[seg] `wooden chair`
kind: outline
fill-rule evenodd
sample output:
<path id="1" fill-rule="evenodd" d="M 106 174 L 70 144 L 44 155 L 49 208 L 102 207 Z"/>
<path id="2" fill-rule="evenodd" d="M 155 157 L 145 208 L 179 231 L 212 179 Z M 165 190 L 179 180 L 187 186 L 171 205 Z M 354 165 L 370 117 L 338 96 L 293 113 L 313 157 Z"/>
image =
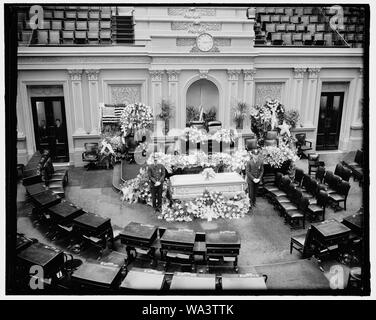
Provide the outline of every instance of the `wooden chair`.
<path id="1" fill-rule="evenodd" d="M 348 182 L 344 181 L 341 181 L 336 190 L 337 192 L 329 194 L 329 200 L 333 202 L 336 206 L 335 210 L 341 209 L 340 208 L 339 204 L 342 202 L 344 203 L 344 210 L 346 210 L 346 205 L 348 194 L 350 189 L 350 185 Z"/>
<path id="2" fill-rule="evenodd" d="M 307 209 L 307 213 L 311 221 L 313 221 L 317 220 L 317 217 L 322 216 L 322 221 L 326 220 L 325 219 L 325 211 L 328 201 L 328 194 L 324 191 L 322 190 L 321 189 L 317 195 L 317 203 L 315 204 L 309 204 L 308 208 Z"/>
<path id="3" fill-rule="evenodd" d="M 84 146 L 85 150 L 82 154 L 82 161 L 89 163 L 85 166 L 86 167 L 88 171 L 91 168 L 95 168 L 99 160 L 99 156 L 98 143 L 85 143 Z"/>
<path id="4" fill-rule="evenodd" d="M 309 206 L 309 202 L 308 198 L 302 197 L 301 197 L 298 204 L 298 209 L 296 210 L 290 210 L 286 211 L 286 217 L 287 221 L 290 225 L 291 228 L 295 228 L 299 227 L 301 220 L 303 229 L 305 229 L 305 218 L 308 206 Z"/>
<path id="5" fill-rule="evenodd" d="M 299 187 L 300 187 L 304 176 L 304 171 L 301 169 L 297 168 L 295 171 L 294 181 L 292 183 L 294 186 Z"/>
<path id="6" fill-rule="evenodd" d="M 290 244 L 290 254 L 292 254 L 293 248 L 302 254 L 302 258 L 306 258 L 309 254 L 309 244 L 311 237 L 311 227 L 309 227 L 306 233 L 301 234 L 297 235 L 291 237 Z"/>
<path id="7" fill-rule="evenodd" d="M 296 141 L 297 152 L 298 156 L 302 157 L 303 156 L 307 158 L 308 156 L 308 151 L 312 150 L 312 142 L 307 140 L 306 139 L 306 133 L 299 133 L 295 135 Z"/>
<path id="8" fill-rule="evenodd" d="M 308 174 L 310 175 L 315 174 L 319 166 L 325 166 L 325 164 L 324 162 L 319 160 L 319 154 L 309 153 L 307 154 L 308 160 Z"/>
<path id="9" fill-rule="evenodd" d="M 319 166 L 316 171 L 315 178 L 319 183 L 322 183 L 323 180 L 325 175 L 325 167 L 323 166 Z"/>

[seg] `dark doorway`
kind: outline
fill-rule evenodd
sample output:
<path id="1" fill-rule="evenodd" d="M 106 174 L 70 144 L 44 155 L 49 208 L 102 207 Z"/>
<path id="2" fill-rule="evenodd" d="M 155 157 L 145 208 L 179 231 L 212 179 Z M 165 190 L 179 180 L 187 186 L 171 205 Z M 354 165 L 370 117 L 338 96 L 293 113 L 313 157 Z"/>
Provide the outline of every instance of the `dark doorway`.
<path id="1" fill-rule="evenodd" d="M 317 139 L 316 150 L 334 150 L 338 149 L 339 137 L 340 133 L 342 112 L 344 96 L 344 92 L 326 92 L 322 93 L 321 92 L 320 107 L 318 126 Z"/>
<path id="2" fill-rule="evenodd" d="M 69 157 L 67 135 L 66 121 L 64 101 L 64 97 L 32 97 L 31 100 L 34 126 L 36 146 L 38 151 L 46 149 L 50 150 L 54 162 L 69 162 Z"/>

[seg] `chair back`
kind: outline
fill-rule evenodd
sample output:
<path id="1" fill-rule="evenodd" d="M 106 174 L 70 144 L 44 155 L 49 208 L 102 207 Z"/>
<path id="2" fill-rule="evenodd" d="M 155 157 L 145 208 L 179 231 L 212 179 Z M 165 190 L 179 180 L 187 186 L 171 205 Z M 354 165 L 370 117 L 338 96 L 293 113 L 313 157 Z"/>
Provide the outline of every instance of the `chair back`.
<path id="1" fill-rule="evenodd" d="M 291 183 L 291 179 L 286 175 L 282 177 L 281 181 L 281 185 L 280 189 L 285 192 L 287 193 L 288 188 Z"/>
<path id="2" fill-rule="evenodd" d="M 308 174 L 304 174 L 302 181 L 302 187 L 306 189 L 307 190 L 309 190 L 309 187 L 312 179 L 311 178 Z"/>
<path id="3" fill-rule="evenodd" d="M 358 163 L 361 166 L 363 166 L 363 152 L 361 150 L 357 150 L 354 160 L 354 162 Z"/>
<path id="4" fill-rule="evenodd" d="M 334 190 L 338 191 L 338 188 L 341 182 L 342 182 L 342 178 L 336 175 L 333 175 L 332 179 L 330 179 L 329 184 L 328 184 L 330 188 L 332 188 Z"/>
<path id="5" fill-rule="evenodd" d="M 329 182 L 334 176 L 333 172 L 328 170 L 329 171 L 326 171 L 325 175 L 323 180 L 325 184 L 329 185 Z"/>
<path id="6" fill-rule="evenodd" d="M 340 176 L 342 176 L 343 169 L 344 169 L 342 164 L 340 163 L 338 163 L 335 168 L 334 174 Z"/>
<path id="7" fill-rule="evenodd" d="M 292 203 L 293 203 L 298 206 L 299 206 L 300 202 L 302 198 L 302 192 L 296 189 L 295 189 L 293 197 L 291 199 Z"/>
<path id="8" fill-rule="evenodd" d="M 275 139 L 271 140 L 267 139 L 269 140 L 264 140 L 264 146 L 277 146 L 278 144 L 277 140 Z"/>
<path id="9" fill-rule="evenodd" d="M 273 130 L 274 131 L 268 131 L 266 135 L 266 140 L 276 140 L 278 136 L 278 132 Z"/>
<path id="10" fill-rule="evenodd" d="M 297 168 L 295 171 L 295 176 L 294 181 L 300 186 L 302 182 L 302 180 L 304 176 L 304 170 L 300 169 Z"/>
<path id="11" fill-rule="evenodd" d="M 252 149 L 257 149 L 257 139 L 252 138 L 248 138 L 246 139 L 245 140 L 246 150 L 249 151 L 254 150 Z"/>
<path id="12" fill-rule="evenodd" d="M 275 175 L 275 185 L 279 188 L 281 187 L 281 183 L 283 175 L 282 173 L 278 172 Z"/>
<path id="13" fill-rule="evenodd" d="M 297 139 L 297 144 L 301 145 L 305 144 L 306 137 L 306 133 L 299 133 L 295 135 L 296 141 Z"/>
<path id="14" fill-rule="evenodd" d="M 320 165 L 317 169 L 315 177 L 315 179 L 321 183 L 322 182 L 325 175 L 325 167 L 321 166 Z"/>
<path id="15" fill-rule="evenodd" d="M 307 231 L 303 248 L 302 253 L 302 258 L 307 258 L 311 256 L 312 254 L 310 250 L 312 246 L 312 243 L 311 243 L 313 239 L 312 234 L 312 227 L 310 226 Z"/>
<path id="16" fill-rule="evenodd" d="M 308 189 L 309 193 L 310 193 L 315 196 L 317 195 L 318 191 L 319 182 L 317 180 L 311 179 L 311 184 L 310 182 L 309 191 Z"/>
<path id="17" fill-rule="evenodd" d="M 308 208 L 309 204 L 309 199 L 305 197 L 301 197 L 300 201 L 299 202 L 299 208 L 303 214 L 305 214 Z"/>
<path id="18" fill-rule="evenodd" d="M 96 153 L 98 150 L 98 143 L 84 143 L 85 152 L 88 153 Z"/>
<path id="19" fill-rule="evenodd" d="M 317 195 L 317 205 L 325 209 L 326 206 L 328 202 L 328 193 L 322 190 L 320 190 Z"/>
<path id="20" fill-rule="evenodd" d="M 344 167 L 342 173 L 341 178 L 345 181 L 349 181 L 350 177 L 351 177 L 352 173 L 351 169 L 347 168 Z"/>
<path id="21" fill-rule="evenodd" d="M 311 153 L 309 154 L 308 155 L 308 160 L 310 164 L 310 161 L 313 165 L 317 164 L 317 163 L 319 160 L 319 154 Z"/>
<path id="22" fill-rule="evenodd" d="M 349 182 L 346 181 L 342 181 L 342 183 L 341 181 L 338 187 L 338 193 L 346 197 L 347 197 L 350 189 L 350 185 Z"/>
<path id="23" fill-rule="evenodd" d="M 295 189 L 294 185 L 290 184 L 290 186 L 289 184 L 286 191 L 287 195 L 287 196 L 289 199 L 293 199 L 295 195 L 296 191 L 296 187 Z"/>

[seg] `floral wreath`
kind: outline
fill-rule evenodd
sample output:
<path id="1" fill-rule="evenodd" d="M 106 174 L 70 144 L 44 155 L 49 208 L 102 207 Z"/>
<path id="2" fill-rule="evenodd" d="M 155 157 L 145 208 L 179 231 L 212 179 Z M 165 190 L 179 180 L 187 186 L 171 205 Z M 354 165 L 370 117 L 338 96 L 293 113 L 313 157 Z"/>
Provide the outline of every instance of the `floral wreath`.
<path id="1" fill-rule="evenodd" d="M 127 135 L 133 132 L 148 129 L 153 123 L 153 111 L 151 107 L 141 103 L 132 104 L 126 105 L 122 111 L 120 119 L 122 131 Z"/>

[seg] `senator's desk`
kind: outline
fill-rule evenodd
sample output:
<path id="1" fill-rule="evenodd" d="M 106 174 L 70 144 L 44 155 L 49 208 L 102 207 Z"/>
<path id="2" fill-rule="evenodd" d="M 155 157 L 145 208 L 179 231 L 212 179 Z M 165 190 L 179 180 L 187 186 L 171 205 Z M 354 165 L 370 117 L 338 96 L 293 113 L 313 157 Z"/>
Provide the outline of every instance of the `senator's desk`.
<path id="1" fill-rule="evenodd" d="M 363 221 L 364 217 L 362 213 L 358 213 L 358 214 L 351 215 L 344 218 L 342 222 L 344 225 L 351 229 L 351 231 L 355 233 L 358 236 L 362 236 L 363 234 Z"/>
<path id="2" fill-rule="evenodd" d="M 102 264 L 98 263 L 84 262 L 78 269 L 73 272 L 71 276 L 71 280 L 76 284 L 84 288 L 105 288 L 107 289 L 116 287 L 120 281 L 121 273 L 121 267 L 116 265 L 110 264 Z"/>
<path id="3" fill-rule="evenodd" d="M 49 190 L 47 190 L 40 193 L 35 194 L 31 197 L 33 204 L 34 202 L 35 207 L 32 212 L 39 212 L 43 210 L 61 202 L 61 197 L 60 197 Z"/>
<path id="4" fill-rule="evenodd" d="M 222 290 L 263 290 L 267 289 L 266 282 L 265 284 L 265 279 L 262 275 L 252 274 L 222 274 L 221 279 Z"/>
<path id="5" fill-rule="evenodd" d="M 209 274 L 189 273 L 175 272 L 171 281 L 170 290 L 216 290 L 216 274 Z"/>
<path id="6" fill-rule="evenodd" d="M 102 246 L 104 249 L 107 245 L 107 241 L 113 241 L 113 232 L 111 224 L 111 218 L 104 218 L 98 215 L 91 213 L 86 212 L 73 220 L 73 230 L 76 234 L 81 236 L 86 239 L 96 242 L 96 239 L 100 239 L 103 241 Z"/>
<path id="7" fill-rule="evenodd" d="M 17 234 L 16 243 L 16 253 L 18 253 L 25 249 L 34 243 L 35 241 L 26 237 L 22 234 Z"/>
<path id="8" fill-rule="evenodd" d="M 47 245 L 38 242 L 29 246 L 25 249 L 20 252 L 17 256 L 18 260 L 20 266 L 25 268 L 28 273 L 31 266 L 37 265 L 43 267 L 44 278 L 55 278 L 60 276 L 59 272 L 63 269 L 64 261 L 65 260 L 63 251 Z"/>
<path id="9" fill-rule="evenodd" d="M 145 290 L 161 290 L 164 284 L 165 278 L 165 274 L 164 272 L 151 269 L 136 268 L 132 268 L 127 274 L 120 286 L 121 289 Z"/>
<path id="10" fill-rule="evenodd" d="M 160 250 L 162 259 L 168 261 L 175 261 L 181 263 L 189 263 L 194 270 L 193 250 L 195 241 L 195 233 L 193 230 L 183 229 L 167 229 L 164 233 L 160 240 L 161 246 Z"/>
<path id="11" fill-rule="evenodd" d="M 76 218 L 83 214 L 83 213 L 82 209 L 77 207 L 71 203 L 67 201 L 64 200 L 59 203 L 55 205 L 48 208 L 47 211 L 50 215 L 53 222 L 59 224 L 63 225 L 65 226 L 70 224 Z"/>
<path id="12" fill-rule="evenodd" d="M 349 237 L 351 230 L 343 224 L 333 219 L 317 223 L 311 224 L 311 240 L 315 247 L 318 245 L 320 251 L 323 249 L 333 250 L 338 248 L 342 245 L 348 244 Z"/>
<path id="13" fill-rule="evenodd" d="M 45 184 L 46 183 L 41 182 L 39 183 L 37 183 L 25 186 L 25 188 L 27 192 L 30 196 L 34 196 L 35 195 L 43 192 L 48 190 L 48 189 Z"/>
<path id="14" fill-rule="evenodd" d="M 237 265 L 240 248 L 241 244 L 239 236 L 237 232 L 233 231 L 216 231 L 212 232 L 206 232 L 206 248 L 207 252 L 206 255 L 208 266 L 211 262 L 215 262 L 217 261 L 222 263 L 227 262 L 233 262 L 234 269 L 237 271 L 238 269 Z"/>
<path id="15" fill-rule="evenodd" d="M 133 250 L 137 253 L 142 254 L 149 254 L 155 260 L 155 249 L 152 245 L 156 239 L 158 230 L 156 226 L 134 222 L 130 222 L 121 232 L 120 235 L 121 243 L 125 244 L 128 257 L 130 256 L 130 251 Z"/>

